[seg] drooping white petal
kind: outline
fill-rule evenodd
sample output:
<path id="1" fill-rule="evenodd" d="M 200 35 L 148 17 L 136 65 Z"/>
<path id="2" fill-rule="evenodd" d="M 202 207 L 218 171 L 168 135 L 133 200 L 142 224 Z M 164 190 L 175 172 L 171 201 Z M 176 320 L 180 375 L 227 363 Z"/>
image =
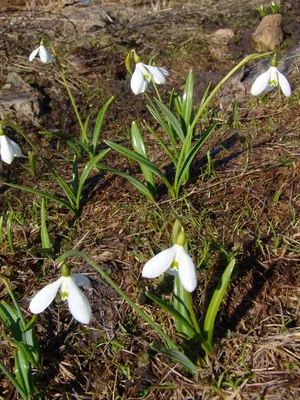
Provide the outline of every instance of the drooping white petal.
<path id="1" fill-rule="evenodd" d="M 22 156 L 22 152 L 18 144 L 12 140 L 10 139 L 8 139 L 10 145 L 12 149 L 14 156 L 15 157 L 20 157 Z"/>
<path id="2" fill-rule="evenodd" d="M 278 76 L 279 84 L 283 93 L 286 97 L 289 97 L 291 94 L 291 87 L 287 79 L 283 74 L 278 71 Z"/>
<path id="3" fill-rule="evenodd" d="M 137 95 L 144 92 L 146 89 L 148 85 L 148 83 L 144 76 L 142 69 L 141 63 L 137 63 L 139 64 L 136 64 L 135 70 L 131 78 L 131 84 L 130 82 L 131 88 L 132 90 L 135 95 Z"/>
<path id="4" fill-rule="evenodd" d="M 92 315 L 92 311 L 89 302 L 85 296 L 77 286 L 72 277 L 64 277 L 64 280 L 68 279 L 68 303 L 69 309 L 73 317 L 79 322 L 83 324 L 88 324 L 90 320 Z"/>
<path id="5" fill-rule="evenodd" d="M 159 253 L 152 258 L 147 262 L 143 268 L 142 272 L 142 276 L 146 278 L 155 278 L 167 271 L 175 257 L 176 251 L 176 245 Z"/>
<path id="6" fill-rule="evenodd" d="M 7 135 L 2 135 L 0 136 L 1 150 L 1 158 L 3 161 L 4 162 L 8 164 L 11 164 L 14 158 L 14 152 L 10 144 L 10 140 L 5 136 Z"/>
<path id="7" fill-rule="evenodd" d="M 160 68 L 147 65 L 146 67 L 153 77 L 156 84 L 164 84 L 166 83 L 166 79 L 165 76 Z"/>
<path id="8" fill-rule="evenodd" d="M 43 311 L 49 306 L 54 299 L 60 286 L 62 282 L 63 277 L 60 278 L 54 282 L 46 286 L 37 293 L 31 301 L 29 305 L 29 308 L 32 313 L 35 314 L 41 313 Z"/>
<path id="9" fill-rule="evenodd" d="M 29 57 L 29 60 L 30 62 L 36 57 L 40 50 L 40 47 L 37 48 L 33 51 L 32 52 Z"/>
<path id="10" fill-rule="evenodd" d="M 72 277 L 77 286 L 90 286 L 90 282 L 89 278 L 88 278 L 84 275 L 79 273 L 76 273 L 72 274 Z"/>
<path id="11" fill-rule="evenodd" d="M 40 46 L 40 50 L 39 54 L 41 62 L 45 63 L 50 62 L 54 61 L 53 60 L 51 55 L 49 51 L 47 50 L 46 49 L 43 45 Z"/>
<path id="12" fill-rule="evenodd" d="M 251 94 L 255 96 L 259 95 L 260 94 L 269 86 L 270 70 L 268 70 L 259 76 L 254 82 L 251 89 Z"/>
<path id="13" fill-rule="evenodd" d="M 183 246 L 179 246 L 182 248 L 177 250 L 176 259 L 177 262 L 178 260 L 179 267 L 178 271 L 180 280 L 185 290 L 189 292 L 191 292 L 195 290 L 197 285 L 197 276 L 195 266 L 191 258 L 185 250 Z"/>

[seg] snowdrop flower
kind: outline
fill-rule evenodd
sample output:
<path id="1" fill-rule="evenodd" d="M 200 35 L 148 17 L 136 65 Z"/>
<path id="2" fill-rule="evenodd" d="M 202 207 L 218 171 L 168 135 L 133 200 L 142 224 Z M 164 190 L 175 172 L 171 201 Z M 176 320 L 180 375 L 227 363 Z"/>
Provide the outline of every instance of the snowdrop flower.
<path id="1" fill-rule="evenodd" d="M 251 89 L 251 94 L 255 96 L 260 95 L 263 91 L 268 92 L 274 89 L 279 84 L 284 95 L 288 98 L 291 94 L 291 88 L 289 83 L 287 79 L 283 74 L 278 71 L 277 66 L 276 56 L 274 56 L 272 60 L 270 68 L 265 72 L 260 75 L 254 82 Z"/>
<path id="2" fill-rule="evenodd" d="M 38 55 L 40 59 L 40 61 L 44 63 L 51 62 L 53 61 L 52 55 L 50 53 L 44 46 L 44 43 L 42 39 L 40 44 L 41 45 L 37 48 L 30 54 L 29 59 L 30 62 Z"/>
<path id="3" fill-rule="evenodd" d="M 184 248 L 185 236 L 182 231 L 178 236 L 177 243 L 173 246 L 163 251 L 156 255 L 146 263 L 142 271 L 142 276 L 146 278 L 155 278 L 164 273 L 165 272 L 174 276 L 179 275 L 180 280 L 185 290 L 189 292 L 194 291 L 197 285 L 197 276 L 195 266 L 191 258 Z"/>
<path id="4" fill-rule="evenodd" d="M 53 301 L 59 289 L 62 299 L 68 301 L 69 310 L 74 318 L 82 324 L 88 324 L 91 318 L 92 312 L 89 302 L 85 296 L 78 287 L 84 285 L 90 286 L 90 282 L 88 278 L 81 274 L 74 274 L 70 275 L 69 268 L 64 264 L 62 268 L 62 276 L 57 280 L 47 285 L 36 294 L 31 301 L 29 307 L 30 311 L 34 314 L 38 314 L 44 311 Z"/>
<path id="5" fill-rule="evenodd" d="M 22 157 L 22 153 L 20 148 L 17 143 L 10 139 L 5 135 L 3 130 L 1 126 L 0 129 L 0 154 L 2 161 L 8 164 L 11 164 L 15 156 L 16 157 Z"/>
<path id="6" fill-rule="evenodd" d="M 138 62 L 135 67 L 135 70 L 131 78 L 131 88 L 134 94 L 137 95 L 144 92 L 147 88 L 149 83 L 153 79 L 156 84 L 166 84 L 166 78 L 169 74 L 167 70 L 163 68 L 155 67 L 145 64 L 141 62 Z"/>

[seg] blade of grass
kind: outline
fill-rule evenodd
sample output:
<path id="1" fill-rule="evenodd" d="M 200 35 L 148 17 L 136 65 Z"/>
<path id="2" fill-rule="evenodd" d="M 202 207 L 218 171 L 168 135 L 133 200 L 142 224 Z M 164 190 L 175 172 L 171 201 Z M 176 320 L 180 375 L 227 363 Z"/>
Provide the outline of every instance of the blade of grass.
<path id="1" fill-rule="evenodd" d="M 95 166 L 99 169 L 104 170 L 111 172 L 127 180 L 143 195 L 147 198 L 152 201 L 153 201 L 157 200 L 153 196 L 153 195 L 152 191 L 141 182 L 135 178 L 128 174 L 122 172 L 110 167 L 109 167 L 105 165 L 99 164 Z"/>
<path id="2" fill-rule="evenodd" d="M 104 142 L 110 147 L 114 149 L 116 151 L 128 158 L 133 160 L 140 164 L 141 163 L 142 163 L 155 174 L 159 177 L 168 189 L 170 194 L 173 199 L 174 197 L 174 191 L 171 185 L 167 179 L 161 171 L 151 162 L 147 159 L 141 155 L 134 152 L 130 150 L 125 147 L 111 141 L 105 140 Z"/>
<path id="3" fill-rule="evenodd" d="M 207 310 L 204 322 L 204 335 L 211 349 L 212 349 L 213 345 L 213 335 L 216 316 L 219 310 L 220 305 L 225 295 L 235 264 L 235 259 L 232 259 L 229 263 L 224 272 L 215 290 Z"/>
<path id="4" fill-rule="evenodd" d="M 39 195 L 37 196 L 42 196 L 49 199 L 62 205 L 71 211 L 72 211 L 75 215 L 77 211 L 75 207 L 63 200 L 62 200 L 59 198 L 49 194 L 46 192 L 40 190 L 27 187 L 15 184 L 9 183 L 4 183 L 5 185 L 34 194 Z"/>
<path id="5" fill-rule="evenodd" d="M 108 100 L 107 100 L 98 114 L 95 125 L 93 133 L 92 142 L 92 148 L 93 154 L 95 154 L 102 126 L 105 115 L 109 106 L 110 106 L 114 99 L 114 96 L 113 96 Z"/>

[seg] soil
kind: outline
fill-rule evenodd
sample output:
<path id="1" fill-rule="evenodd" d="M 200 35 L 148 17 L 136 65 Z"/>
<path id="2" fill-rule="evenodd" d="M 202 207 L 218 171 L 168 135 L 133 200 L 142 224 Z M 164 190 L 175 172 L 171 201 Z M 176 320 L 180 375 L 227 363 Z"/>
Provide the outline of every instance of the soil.
<path id="1" fill-rule="evenodd" d="M 300 157 L 299 148 L 299 58 L 295 59 L 287 75 L 293 90 L 292 96 L 287 100 L 278 89 L 256 99 L 247 92 L 237 102 L 237 115 L 233 110 L 235 96 L 220 95 L 214 99 L 209 110 L 196 128 L 200 131 L 215 122 L 217 129 L 194 161 L 190 181 L 185 185 L 180 200 L 170 200 L 164 186 L 158 186 L 158 203 L 147 202 L 124 178 L 94 169 L 84 185 L 82 208 L 78 217 L 50 200 L 46 202 L 48 230 L 56 257 L 69 249 L 84 251 L 144 310 L 148 312 L 174 340 L 179 340 L 173 321 L 144 295 L 148 291 L 170 300 L 172 287 L 169 280 L 150 281 L 141 278 L 142 267 L 152 254 L 170 246 L 173 222 L 177 215 L 183 220 L 192 256 L 198 267 L 199 284 L 193 298 L 198 320 L 203 323 L 203 315 L 224 268 L 224 253 L 235 254 L 237 265 L 216 321 L 214 350 L 209 367 L 199 366 L 196 377 L 163 356 L 149 350 L 149 344 L 162 340 L 99 275 L 91 266 L 76 258 L 72 262 L 73 271 L 84 273 L 91 279 L 91 287 L 83 289 L 94 311 L 91 323 L 87 326 L 76 323 L 63 303 L 54 304 L 38 317 L 36 326 L 43 359 L 43 369 L 33 371 L 41 399 L 296 399 L 300 397 L 299 262 Z M 125 69 L 125 58 L 133 48 L 145 63 L 153 59 L 157 65 L 168 69 L 170 75 L 166 85 L 158 87 L 163 100 L 167 105 L 171 89 L 181 95 L 189 69 L 194 71 L 194 104 L 197 109 L 209 83 L 213 87 L 244 57 L 255 52 L 250 37 L 261 20 L 257 11 L 258 1 L 105 1 L 92 0 L 89 5 L 56 0 L 27 3 L 15 0 L 4 4 L 0 25 L 0 87 L 4 86 L 13 72 L 19 79 L 9 88 L 28 93 L 29 103 L 20 110 L 10 106 L 3 116 L 18 124 L 41 153 L 52 163 L 67 182 L 71 182 L 73 153 L 64 141 L 41 133 L 46 131 L 67 133 L 79 138 L 80 127 L 55 63 L 43 64 L 36 60 L 29 64 L 28 57 L 43 35 L 53 43 L 83 121 L 90 115 L 91 128 L 104 102 L 114 96 L 103 123 L 98 150 L 106 148 L 103 139 L 110 140 L 131 148 L 130 131 L 132 121 L 146 122 L 163 135 L 146 107 L 147 99 L 144 95 L 133 96 L 130 87 L 130 76 Z M 59 267 L 41 254 L 35 255 L 33 249 L 40 248 L 40 197 L 9 187 L 6 183 L 38 188 L 60 196 L 61 191 L 44 164 L 36 157 L 36 173 L 31 175 L 27 158 L 15 159 L 11 166 L 3 164 L 0 173 L 0 213 L 3 217 L 1 239 L 1 275 L 8 279 L 24 315 L 30 320 L 28 304 L 35 292 L 59 276 Z M 279 50 L 283 56 L 300 44 L 300 5 L 295 2 L 283 2 L 281 9 L 284 37 Z M 149 158 L 160 166 L 171 179 L 175 172 L 152 135 L 144 128 L 144 138 L 149 150 Z M 211 34 L 222 27 L 232 29 L 234 34 L 224 57 L 216 59 L 211 52 Z M 141 179 L 140 171 L 135 163 L 111 151 L 102 162 Z M 9 332 L 2 323 L 0 349 L 2 363 L 13 372 L 13 347 Z M 2 372 L 0 376 L 0 399 L 22 398 Z M 7 128 L 6 134 L 20 145 L 25 156 L 31 149 L 26 140 L 13 129 Z M 12 213 L 13 253 L 7 237 L 7 218 Z M 1 299 L 11 304 L 5 285 L 0 281 Z M 83 169 L 89 158 L 82 155 L 78 166 Z M 156 94 L 150 86 L 147 94 L 152 98 Z M 254 68 L 257 62 L 248 64 L 247 68 Z"/>

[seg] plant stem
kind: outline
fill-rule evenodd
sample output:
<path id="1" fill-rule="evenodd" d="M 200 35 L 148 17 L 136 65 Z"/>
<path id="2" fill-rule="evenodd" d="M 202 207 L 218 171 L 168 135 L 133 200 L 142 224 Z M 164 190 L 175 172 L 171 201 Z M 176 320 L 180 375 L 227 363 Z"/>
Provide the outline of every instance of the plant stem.
<path id="1" fill-rule="evenodd" d="M 55 60 L 61 76 L 65 87 L 67 91 L 76 116 L 81 129 L 82 137 L 83 137 L 86 144 L 90 143 L 89 142 L 84 127 L 84 125 L 81 118 L 75 101 L 71 91 L 64 72 L 57 55 L 54 47 L 51 42 L 50 46 Z"/>

